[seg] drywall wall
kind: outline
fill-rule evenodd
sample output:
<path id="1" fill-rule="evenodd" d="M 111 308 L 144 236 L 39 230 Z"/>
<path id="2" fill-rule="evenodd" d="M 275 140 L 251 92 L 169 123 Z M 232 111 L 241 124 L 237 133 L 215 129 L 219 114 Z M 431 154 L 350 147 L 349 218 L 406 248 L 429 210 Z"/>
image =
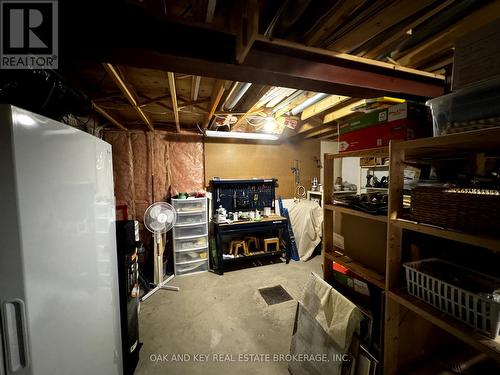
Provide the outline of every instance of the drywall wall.
<path id="1" fill-rule="evenodd" d="M 214 176 L 222 178 L 265 178 L 274 177 L 278 179 L 279 186 L 276 193 L 284 198 L 293 198 L 295 189 L 294 178 L 291 169 L 295 160 L 299 160 L 300 176 L 301 184 L 309 191 L 312 177 L 320 177 L 320 169 L 317 162 L 320 156 L 320 142 L 316 140 L 309 140 L 298 143 L 268 144 L 213 142 L 205 142 L 205 181 L 207 185 Z"/>

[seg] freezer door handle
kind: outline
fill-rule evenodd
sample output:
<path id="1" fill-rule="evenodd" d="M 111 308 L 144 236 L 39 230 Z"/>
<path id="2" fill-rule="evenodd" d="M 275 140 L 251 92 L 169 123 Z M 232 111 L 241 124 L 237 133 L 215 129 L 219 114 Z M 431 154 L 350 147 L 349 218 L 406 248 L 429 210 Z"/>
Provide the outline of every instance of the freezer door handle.
<path id="1" fill-rule="evenodd" d="M 1 312 L 5 343 L 5 352 L 6 356 L 5 360 L 9 373 L 18 373 L 28 368 L 29 364 L 28 339 L 26 320 L 26 311 L 24 302 L 20 299 L 14 299 L 3 303 Z"/>

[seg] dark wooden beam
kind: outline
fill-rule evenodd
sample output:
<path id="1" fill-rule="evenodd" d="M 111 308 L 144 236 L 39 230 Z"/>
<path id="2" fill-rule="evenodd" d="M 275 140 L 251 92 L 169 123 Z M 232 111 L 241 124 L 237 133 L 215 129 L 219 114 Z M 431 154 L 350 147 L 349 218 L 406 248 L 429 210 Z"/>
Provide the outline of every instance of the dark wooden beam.
<path id="1" fill-rule="evenodd" d="M 412 99 L 419 99 L 440 96 L 443 92 L 443 78 L 366 59 L 356 59 L 351 56 L 285 42 L 257 37 L 242 64 L 236 62 L 236 37 L 225 31 L 210 30 L 190 25 L 178 24 L 123 3 L 119 1 L 120 6 L 113 6 L 100 1 L 96 13 L 93 7 L 81 0 L 75 0 L 70 7 L 61 6 L 61 29 L 65 31 L 60 36 L 61 64 L 71 64 L 73 60 L 90 60 L 177 72 L 231 80 L 295 88 L 361 98 L 381 96 L 395 96 Z M 87 19 L 94 19 L 91 25 Z"/>

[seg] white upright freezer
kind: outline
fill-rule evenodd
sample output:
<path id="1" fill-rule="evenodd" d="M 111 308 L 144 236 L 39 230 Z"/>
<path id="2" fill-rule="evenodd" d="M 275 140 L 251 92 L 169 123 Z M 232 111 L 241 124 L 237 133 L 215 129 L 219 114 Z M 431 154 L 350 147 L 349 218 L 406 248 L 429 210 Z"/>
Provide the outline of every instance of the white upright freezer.
<path id="1" fill-rule="evenodd" d="M 0 301 L 1 307 L 0 374 L 66 375 L 89 374 L 109 375 L 122 374 L 114 200 L 111 146 L 98 138 L 58 122 L 10 105 L 0 105 Z"/>

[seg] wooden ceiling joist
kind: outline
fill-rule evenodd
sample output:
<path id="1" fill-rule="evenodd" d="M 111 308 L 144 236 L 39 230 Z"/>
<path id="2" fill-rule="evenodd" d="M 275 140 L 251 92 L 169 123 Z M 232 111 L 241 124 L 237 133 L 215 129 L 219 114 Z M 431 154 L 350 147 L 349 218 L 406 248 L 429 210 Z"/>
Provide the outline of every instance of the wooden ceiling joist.
<path id="1" fill-rule="evenodd" d="M 353 103 L 351 103 L 346 106 L 331 112 L 325 115 L 323 121 L 324 124 L 327 124 L 333 121 L 336 121 L 341 118 L 353 113 L 352 108 L 365 103 L 365 101 L 364 100 L 360 100 Z"/>
<path id="2" fill-rule="evenodd" d="M 314 117 L 309 118 L 307 122 L 303 123 L 297 130 L 297 131 L 294 135 L 290 136 L 290 138 L 301 137 L 303 137 L 313 131 L 325 126 L 322 119 L 318 116 L 314 116 Z"/>
<path id="3" fill-rule="evenodd" d="M 337 28 L 347 20 L 349 16 L 365 2 L 365 0 L 351 0 L 347 1 L 338 1 L 334 7 L 321 19 L 313 27 L 306 35 L 306 45 L 315 46 L 321 43 L 323 39 L 329 35 Z"/>
<path id="4" fill-rule="evenodd" d="M 437 76 L 365 59 L 356 60 L 352 57 L 291 42 L 284 43 L 257 36 L 244 61 L 239 65 L 235 60 L 236 48 L 234 35 L 227 29 L 214 30 L 192 24 L 183 24 L 145 12 L 137 12 L 133 6 L 125 2 L 122 8 L 104 4 L 97 15 L 79 3 L 67 11 L 67 19 L 75 20 L 68 24 L 66 34 L 71 34 L 71 39 L 62 37 L 61 48 L 65 48 L 69 61 L 105 59 L 118 64 L 181 72 L 187 74 L 293 88 L 354 97 L 394 96 L 415 99 L 439 96 L 443 93 L 443 77 Z M 176 37 L 175 42 L 165 44 L 163 38 L 174 33 Z M 82 21 L 88 15 L 95 19 L 92 27 Z M 136 40 L 150 40 L 145 44 L 132 43 Z M 221 46 L 215 52 L 213 45 Z M 137 25 L 132 31 L 129 24 Z M 93 48 L 81 48 L 82 44 Z"/>
<path id="5" fill-rule="evenodd" d="M 235 56 L 237 63 L 243 63 L 248 53 L 252 47 L 259 30 L 259 6 L 257 0 L 248 0 L 250 1 L 239 2 L 235 2 L 237 8 L 234 13 L 237 17 L 234 23 L 236 28 L 236 56 Z"/>
<path id="6" fill-rule="evenodd" d="M 191 100 L 196 103 L 198 96 L 201 79 L 201 76 L 194 76 L 192 77 L 191 92 Z"/>
<path id="7" fill-rule="evenodd" d="M 179 114 L 179 110 L 177 100 L 176 88 L 175 83 L 175 76 L 173 72 L 167 72 L 169 89 L 172 103 L 172 108 L 174 116 L 177 132 L 181 132 L 180 125 Z"/>
<path id="8" fill-rule="evenodd" d="M 316 130 L 305 135 L 304 138 L 305 139 L 315 138 L 319 136 L 325 136 L 326 134 L 330 134 L 332 135 L 336 133 L 337 133 L 337 126 L 335 125 L 332 126 Z"/>
<path id="9" fill-rule="evenodd" d="M 221 100 L 225 90 L 225 81 L 223 80 L 217 80 L 214 85 L 213 87 L 213 91 L 211 97 L 211 102 L 209 108 L 209 112 L 208 112 L 206 120 L 203 127 L 206 130 L 209 125 L 211 120 Z"/>
<path id="10" fill-rule="evenodd" d="M 108 63 L 104 63 L 103 66 L 104 68 L 113 80 L 118 87 L 144 123 L 146 124 L 151 131 L 155 131 L 151 121 L 147 115 L 143 111 L 139 106 L 135 95 L 122 77 L 120 73 L 116 67 Z"/>
<path id="11" fill-rule="evenodd" d="M 92 107 L 100 114 L 105 118 L 111 123 L 120 129 L 125 131 L 129 130 L 127 128 L 114 118 L 107 112 L 104 109 L 94 102 L 92 102 Z"/>
<path id="12" fill-rule="evenodd" d="M 391 31 L 384 39 L 381 43 L 379 43 L 374 47 L 369 50 L 361 52 L 361 56 L 368 58 L 375 58 L 380 55 L 387 53 L 391 47 L 406 35 L 409 30 L 411 30 L 440 12 L 458 0 L 447 0 L 440 4 L 437 4 L 433 9 L 419 17 L 413 21 L 409 23 L 404 25 L 404 27 L 396 31 Z"/>
<path id="13" fill-rule="evenodd" d="M 377 34 L 383 31 L 418 12 L 435 2 L 435 0 L 423 0 L 417 1 L 397 0 L 392 2 L 374 14 L 363 20 L 362 27 L 358 27 L 347 33 L 330 44 L 328 48 L 332 50 L 344 52 L 349 52 L 360 46 Z"/>
<path id="14" fill-rule="evenodd" d="M 301 120 L 305 120 L 311 117 L 319 114 L 339 104 L 344 101 L 349 99 L 349 97 L 335 95 L 331 95 L 320 101 L 304 109 L 301 115 Z"/>
<path id="15" fill-rule="evenodd" d="M 405 52 L 403 56 L 397 59 L 397 63 L 406 66 L 418 66 L 429 61 L 437 55 L 441 54 L 447 50 L 452 49 L 457 38 L 496 20 L 500 19 L 500 1 L 493 1 L 488 3 L 453 25 L 449 28 L 433 36 L 427 40 Z"/>

